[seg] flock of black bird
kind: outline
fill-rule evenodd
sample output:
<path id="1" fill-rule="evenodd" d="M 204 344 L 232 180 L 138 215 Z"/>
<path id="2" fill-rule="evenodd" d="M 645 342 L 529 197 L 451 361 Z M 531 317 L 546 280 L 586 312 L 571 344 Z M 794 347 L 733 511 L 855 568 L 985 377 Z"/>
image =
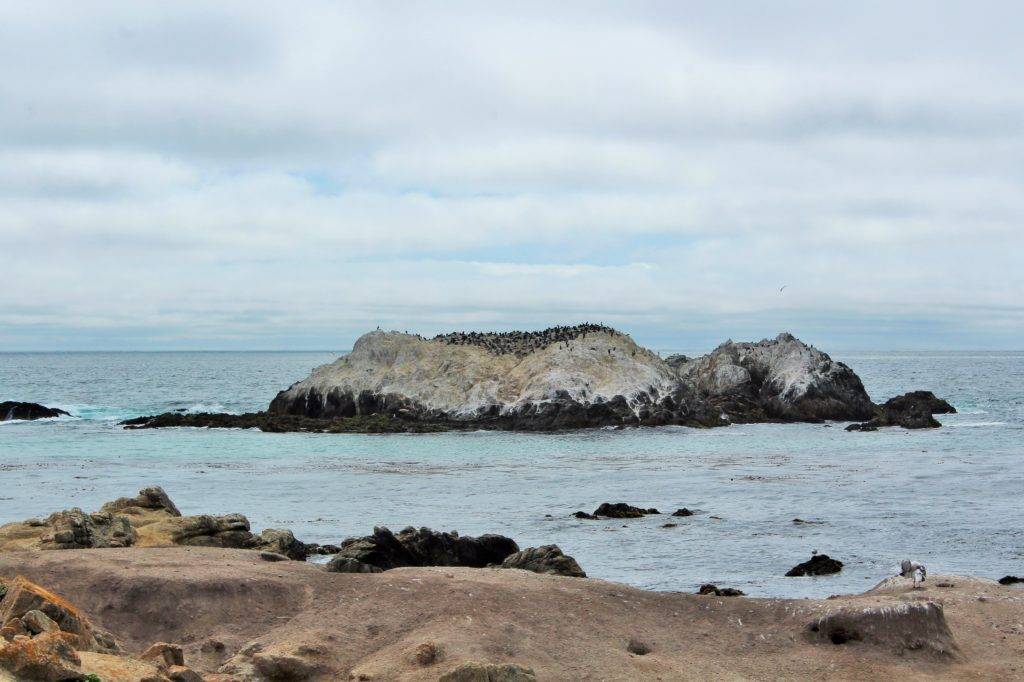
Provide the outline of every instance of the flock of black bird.
<path id="1" fill-rule="evenodd" d="M 584 338 L 590 333 L 602 333 L 619 334 L 616 330 L 602 324 L 585 323 L 577 325 L 553 327 L 539 331 L 479 332 L 454 332 L 435 336 L 434 340 L 453 345 L 475 345 L 495 354 L 513 354 L 519 357 L 523 357 L 534 351 L 556 343 L 565 343 Z"/>

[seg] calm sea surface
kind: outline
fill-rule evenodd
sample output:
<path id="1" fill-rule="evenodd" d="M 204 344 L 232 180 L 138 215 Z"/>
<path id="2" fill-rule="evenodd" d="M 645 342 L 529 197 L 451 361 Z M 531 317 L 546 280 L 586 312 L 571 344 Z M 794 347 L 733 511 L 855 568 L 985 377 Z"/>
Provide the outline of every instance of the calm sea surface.
<path id="1" fill-rule="evenodd" d="M 32 401 L 65 408 L 78 418 L 0 424 L 0 524 L 72 506 L 93 510 L 103 502 L 153 484 L 162 485 L 185 513 L 245 513 L 255 529 L 288 526 L 302 540 L 335 543 L 348 536 L 368 534 L 374 525 L 422 525 L 469 534 L 495 532 L 511 536 L 522 546 L 557 543 L 592 576 L 654 589 L 691 591 L 708 580 L 765 596 L 816 596 L 864 590 L 891 573 L 902 558 L 920 559 L 933 572 L 959 572 L 995 577 L 1024 571 L 1024 352 L 835 353 L 861 376 L 875 401 L 912 389 L 928 389 L 950 400 L 961 413 L 938 416 L 944 428 L 912 432 L 894 428 L 873 433 L 845 433 L 841 425 L 743 425 L 704 431 L 678 427 L 587 431 L 537 435 L 488 432 L 415 435 L 266 434 L 255 431 L 180 429 L 125 431 L 116 420 L 180 408 L 201 411 L 261 410 L 278 391 L 339 353 L 216 353 L 0 353 L 0 398 Z M 675 520 L 663 515 L 628 521 L 583 521 L 569 517 L 576 510 L 592 511 L 601 501 L 623 501 L 668 512 L 685 505 L 699 515 Z M 841 575 L 817 578 L 784 578 L 786 570 L 809 557 L 814 549 L 845 561 Z M 823 522 L 817 525 L 794 525 L 793 517 Z"/>

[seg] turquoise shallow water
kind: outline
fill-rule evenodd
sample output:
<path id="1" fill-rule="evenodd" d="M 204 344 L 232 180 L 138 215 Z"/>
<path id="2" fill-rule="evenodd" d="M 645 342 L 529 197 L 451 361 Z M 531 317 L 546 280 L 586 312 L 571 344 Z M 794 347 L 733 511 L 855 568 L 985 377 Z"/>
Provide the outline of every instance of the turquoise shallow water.
<path id="1" fill-rule="evenodd" d="M 0 424 L 0 524 L 73 505 L 89 509 L 150 484 L 162 484 L 185 513 L 245 513 L 256 529 L 284 525 L 306 541 L 331 542 L 370 532 L 373 525 L 424 525 L 468 533 L 507 533 L 523 546 L 556 542 L 592 576 L 654 589 L 690 591 L 709 580 L 757 595 L 812 596 L 863 590 L 894 571 L 901 558 L 919 559 L 933 572 L 961 572 L 995 577 L 1024 571 L 1024 353 L 834 353 L 858 372 L 876 401 L 910 389 L 926 388 L 951 401 L 961 414 L 940 416 L 942 429 L 911 432 L 893 428 L 875 433 L 845 433 L 840 425 L 756 425 L 707 430 L 679 428 L 586 431 L 551 434 L 471 433 L 411 435 L 266 434 L 253 431 L 183 429 L 126 431 L 116 426 L 117 419 L 175 409 L 244 411 L 263 408 L 277 391 L 339 353 L 0 353 L 0 398 L 33 401 L 64 407 L 80 418 Z M 568 515 L 578 509 L 592 511 L 601 501 L 624 501 L 669 512 L 683 506 L 701 512 L 681 520 L 658 516 L 624 522 L 575 520 Z M 827 553 L 847 563 L 838 576 L 798 579 L 781 576 L 814 550 Z M 793 525 L 793 517 L 825 522 L 819 525 Z"/>

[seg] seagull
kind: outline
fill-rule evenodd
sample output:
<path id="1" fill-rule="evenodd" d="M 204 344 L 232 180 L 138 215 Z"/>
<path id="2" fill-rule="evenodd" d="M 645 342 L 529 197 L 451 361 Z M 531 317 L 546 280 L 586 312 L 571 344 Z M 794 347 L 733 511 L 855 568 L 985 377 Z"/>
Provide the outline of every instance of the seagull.
<path id="1" fill-rule="evenodd" d="M 784 286 L 780 287 L 779 291 L 780 295 L 786 287 L 787 288 L 788 285 L 782 285 Z"/>
<path id="2" fill-rule="evenodd" d="M 926 579 L 927 571 L 924 565 L 910 560 L 902 560 L 900 576 L 912 578 L 913 582 L 913 588 L 916 589 L 919 583 L 923 583 Z"/>

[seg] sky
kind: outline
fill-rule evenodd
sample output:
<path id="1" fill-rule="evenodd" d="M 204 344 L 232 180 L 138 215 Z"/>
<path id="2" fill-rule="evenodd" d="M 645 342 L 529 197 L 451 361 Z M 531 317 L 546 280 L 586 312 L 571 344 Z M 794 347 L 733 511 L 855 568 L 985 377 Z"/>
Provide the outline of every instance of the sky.
<path id="1" fill-rule="evenodd" d="M 1024 326 L 1024 4 L 1016 2 L 513 2 L 96 2 L 0 3 L 0 350 L 342 349 L 376 326 L 432 334 L 455 329 L 534 329 L 586 320 L 611 324 L 655 348 L 709 348 L 726 339 L 755 340 L 786 330 L 824 349 L 1023 349 Z"/>

